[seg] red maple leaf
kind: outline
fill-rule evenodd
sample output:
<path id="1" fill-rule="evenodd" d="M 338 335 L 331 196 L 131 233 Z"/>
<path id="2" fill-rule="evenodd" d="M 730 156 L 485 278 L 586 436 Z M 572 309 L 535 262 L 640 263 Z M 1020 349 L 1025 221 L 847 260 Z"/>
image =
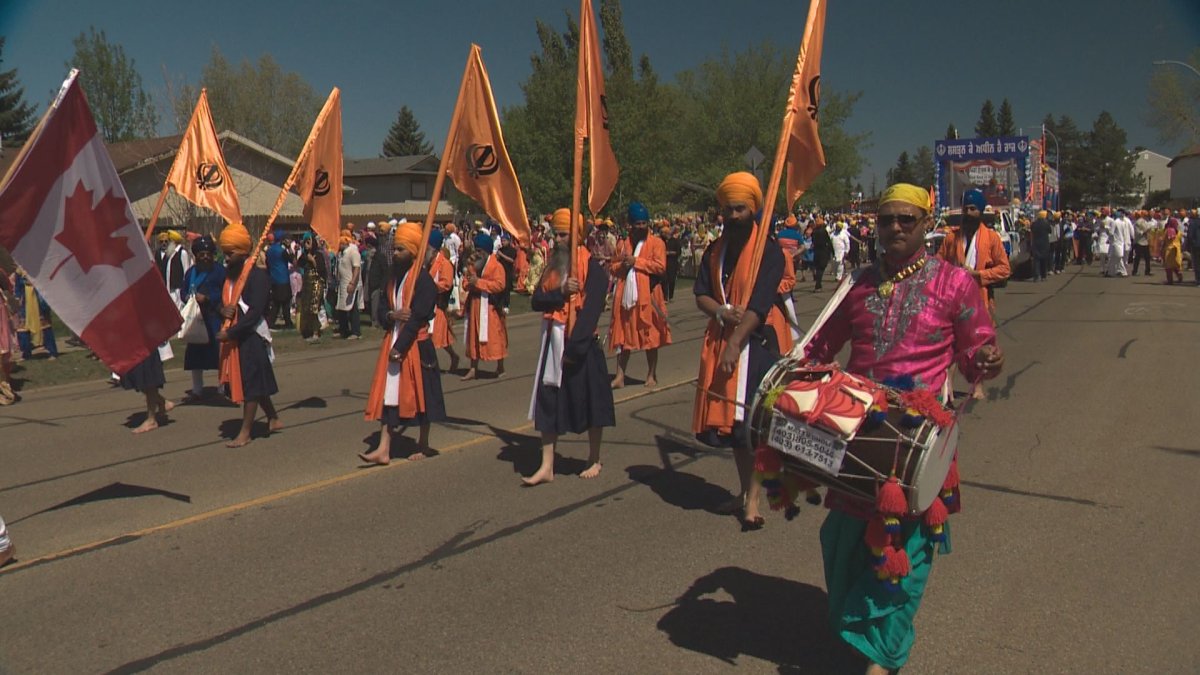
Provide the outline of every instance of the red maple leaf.
<path id="1" fill-rule="evenodd" d="M 50 275 L 51 279 L 72 256 L 76 258 L 83 272 L 88 273 L 95 265 L 106 265 L 118 267 L 134 256 L 127 243 L 128 237 L 112 235 L 128 223 L 127 202 L 108 191 L 93 208 L 93 192 L 84 188 L 81 180 L 64 204 L 64 229 L 54 237 L 73 255 L 65 257 Z"/>

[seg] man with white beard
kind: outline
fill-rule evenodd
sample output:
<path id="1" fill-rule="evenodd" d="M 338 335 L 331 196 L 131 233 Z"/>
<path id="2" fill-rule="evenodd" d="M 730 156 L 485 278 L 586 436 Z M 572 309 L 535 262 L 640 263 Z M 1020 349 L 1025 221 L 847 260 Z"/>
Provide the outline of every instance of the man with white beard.
<path id="1" fill-rule="evenodd" d="M 1107 208 L 1102 210 L 1100 219 L 1096 220 L 1093 240 L 1095 244 L 1095 250 L 1100 263 L 1103 276 L 1109 276 L 1109 247 L 1114 219 L 1110 216 Z"/>
<path id="2" fill-rule="evenodd" d="M 1118 217 L 1112 220 L 1109 241 L 1108 272 L 1109 276 L 1114 276 L 1124 277 L 1128 276 L 1126 261 L 1126 255 L 1130 249 L 1133 238 L 1133 225 L 1123 209 L 1118 211 Z"/>
<path id="3" fill-rule="evenodd" d="M 850 236 L 846 228 L 845 222 L 838 220 L 835 231 L 831 236 L 834 254 L 835 268 L 835 279 L 840 282 L 844 275 L 845 269 L 845 260 L 850 248 Z"/>

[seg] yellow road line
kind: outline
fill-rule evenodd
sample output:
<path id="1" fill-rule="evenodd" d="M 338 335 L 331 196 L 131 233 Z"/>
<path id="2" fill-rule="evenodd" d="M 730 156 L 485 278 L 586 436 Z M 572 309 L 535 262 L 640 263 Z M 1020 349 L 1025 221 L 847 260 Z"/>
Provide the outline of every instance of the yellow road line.
<path id="1" fill-rule="evenodd" d="M 27 560 L 22 560 L 0 569 L 0 574 L 10 573 L 32 566 L 83 553 L 129 539 L 137 539 L 156 533 L 175 529 L 324 488 L 367 476 L 380 475 L 384 470 L 413 465 L 414 462 L 394 462 L 371 470 L 359 469 L 353 472 L 302 485 L 172 521 L 73 547 Z M 616 400 L 614 404 L 620 404 L 643 397 L 691 384 L 696 378 L 686 380 L 634 393 Z M 448 454 L 497 438 L 490 433 L 437 450 L 439 454 Z M 533 423 L 529 422 L 518 427 L 506 431 L 506 433 L 520 433 L 533 427 Z"/>

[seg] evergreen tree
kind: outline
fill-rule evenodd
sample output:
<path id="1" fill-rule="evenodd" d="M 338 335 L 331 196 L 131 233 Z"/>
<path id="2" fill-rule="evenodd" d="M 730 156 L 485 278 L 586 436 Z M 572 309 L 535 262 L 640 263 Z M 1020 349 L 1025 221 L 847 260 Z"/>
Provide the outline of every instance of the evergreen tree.
<path id="1" fill-rule="evenodd" d="M 994 106 L 991 100 L 987 99 L 983 104 L 981 108 L 980 117 L 975 127 L 975 131 L 976 137 L 994 137 L 999 135 L 999 127 L 996 121 Z"/>
<path id="2" fill-rule="evenodd" d="M 407 105 L 403 105 L 399 110 L 397 119 L 391 127 L 383 143 L 381 157 L 390 157 L 432 154 L 433 146 L 426 141 L 424 133 L 420 131 L 419 125 L 412 111 Z"/>
<path id="3" fill-rule="evenodd" d="M 0 72 L 0 141 L 6 146 L 18 146 L 26 140 L 35 123 L 35 109 L 24 100 L 24 90 L 19 83 L 16 69 Z M 0 54 L 2 54 L 6 38 L 0 35 Z M 0 56 L 0 64 L 4 58 Z"/>
<path id="4" fill-rule="evenodd" d="M 1059 204 L 1064 208 L 1079 208 L 1083 206 L 1083 194 L 1087 190 L 1086 179 L 1082 173 L 1082 156 L 1085 150 L 1085 136 L 1069 116 L 1060 116 L 1057 121 L 1048 113 L 1043 122 L 1045 128 L 1059 140 L 1059 152 L 1057 168 L 1059 172 L 1060 190 Z"/>
<path id="5" fill-rule="evenodd" d="M 1012 107 L 1006 97 L 1002 102 L 997 120 L 998 133 L 995 135 L 1002 136 L 1012 136 L 1016 135 L 1017 130 L 1013 115 Z"/>
<path id="6" fill-rule="evenodd" d="M 133 60 L 126 56 L 122 46 L 109 43 L 103 30 L 98 32 L 93 27 L 86 33 L 80 33 L 73 41 L 75 51 L 72 60 L 64 65 L 68 68 L 79 68 L 79 78 L 84 88 L 98 128 L 106 142 L 112 143 L 155 136 L 158 119 L 156 107 L 143 89 L 142 80 Z"/>
<path id="7" fill-rule="evenodd" d="M 1102 111 L 1093 124 L 1091 131 L 1087 135 L 1086 146 L 1081 158 L 1080 173 L 1087 187 L 1082 200 L 1089 205 L 1106 205 L 1129 206 L 1139 202 L 1144 182 L 1140 173 L 1135 172 L 1137 155 L 1126 149 L 1126 132 L 1116 124 L 1110 113 Z"/>
<path id="8" fill-rule="evenodd" d="M 950 123 L 947 128 L 945 135 L 944 140 L 956 140 L 958 137 L 958 131 L 954 124 Z"/>
<path id="9" fill-rule="evenodd" d="M 933 185 L 935 177 L 935 166 L 932 152 L 928 146 L 921 146 L 917 151 L 913 159 L 911 172 L 914 184 L 926 187 Z"/>
<path id="10" fill-rule="evenodd" d="M 914 183 L 916 179 L 914 173 L 913 166 L 907 151 L 902 151 L 897 159 L 896 166 L 889 170 L 887 176 L 887 181 L 889 185 L 900 183 Z"/>

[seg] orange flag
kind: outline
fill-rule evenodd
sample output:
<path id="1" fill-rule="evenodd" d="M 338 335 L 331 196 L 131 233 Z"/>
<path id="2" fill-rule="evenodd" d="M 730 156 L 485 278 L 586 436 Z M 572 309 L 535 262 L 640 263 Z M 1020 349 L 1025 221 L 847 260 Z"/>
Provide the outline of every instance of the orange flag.
<path id="1" fill-rule="evenodd" d="M 591 212 L 596 213 L 602 209 L 615 187 L 618 178 L 619 168 L 610 143 L 608 113 L 598 35 L 590 0 L 581 0 L 580 21 L 580 38 L 575 129 L 576 139 L 586 138 L 588 142 L 590 184 L 588 194 L 588 205 Z"/>
<path id="2" fill-rule="evenodd" d="M 296 177 L 295 186 L 304 203 L 304 214 L 314 232 L 332 245 L 338 240 L 341 219 L 340 210 L 343 194 L 343 157 L 340 91 L 336 86 L 332 91 L 314 124 L 306 145 L 311 144 L 311 150 L 301 159 L 302 165 L 295 171 Z"/>
<path id="3" fill-rule="evenodd" d="M 790 209 L 827 165 L 818 132 L 818 115 L 820 100 L 820 66 L 823 44 L 826 9 L 825 0 L 811 0 L 805 31 L 789 93 L 785 115 L 790 116 L 789 135 L 786 157 L 787 173 L 787 200 Z"/>
<path id="4" fill-rule="evenodd" d="M 488 215 L 495 219 L 524 247 L 530 243 L 530 229 L 520 186 L 503 139 L 500 123 L 487 72 L 482 61 L 480 47 L 472 43 L 453 118 L 454 122 L 445 151 L 446 171 L 457 188 L 480 203 Z"/>
<path id="5" fill-rule="evenodd" d="M 236 223 L 242 220 L 237 193 L 220 147 L 207 98 L 206 89 L 202 89 L 196 106 L 166 181 L 180 195 L 196 205 L 210 209 L 218 213 L 227 221 Z"/>

